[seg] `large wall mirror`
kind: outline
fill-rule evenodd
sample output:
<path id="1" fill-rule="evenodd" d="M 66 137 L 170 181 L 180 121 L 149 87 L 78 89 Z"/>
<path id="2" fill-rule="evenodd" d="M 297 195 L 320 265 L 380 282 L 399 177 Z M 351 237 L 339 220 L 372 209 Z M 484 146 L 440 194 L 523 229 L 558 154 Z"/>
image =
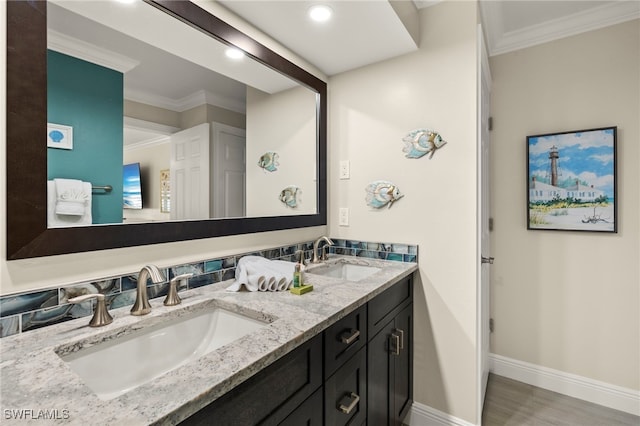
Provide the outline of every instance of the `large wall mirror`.
<path id="1" fill-rule="evenodd" d="M 63 1 L 7 2 L 7 258 L 15 259 L 321 225 L 326 224 L 326 87 L 325 83 L 189 1 Z"/>

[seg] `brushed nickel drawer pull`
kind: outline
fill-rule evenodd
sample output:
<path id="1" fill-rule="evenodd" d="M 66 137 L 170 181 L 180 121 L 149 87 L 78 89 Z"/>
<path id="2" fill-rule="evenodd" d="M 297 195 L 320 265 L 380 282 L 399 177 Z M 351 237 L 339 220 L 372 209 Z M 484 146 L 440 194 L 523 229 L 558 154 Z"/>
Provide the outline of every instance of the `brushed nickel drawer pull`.
<path id="1" fill-rule="evenodd" d="M 350 414 L 351 412 L 359 402 L 360 398 L 358 395 L 353 392 L 352 391 L 349 395 L 345 395 L 342 400 L 338 406 L 338 410 L 345 414 Z M 347 405 L 344 404 L 345 400 L 345 399 L 350 398 L 351 402 Z"/>
<path id="2" fill-rule="evenodd" d="M 400 356 L 400 336 L 394 333 L 391 336 L 395 343 L 394 347 L 392 349 L 392 354 Z"/>
<path id="3" fill-rule="evenodd" d="M 341 342 L 345 344 L 350 344 L 356 340 L 359 336 L 360 335 L 360 331 L 356 329 L 356 330 L 351 329 L 341 335 Z M 347 333 L 352 333 L 348 336 Z"/>
<path id="4" fill-rule="evenodd" d="M 400 343 L 399 348 L 400 350 L 404 349 L 404 331 L 401 329 L 396 329 L 395 331 L 398 333 L 400 333 Z"/>

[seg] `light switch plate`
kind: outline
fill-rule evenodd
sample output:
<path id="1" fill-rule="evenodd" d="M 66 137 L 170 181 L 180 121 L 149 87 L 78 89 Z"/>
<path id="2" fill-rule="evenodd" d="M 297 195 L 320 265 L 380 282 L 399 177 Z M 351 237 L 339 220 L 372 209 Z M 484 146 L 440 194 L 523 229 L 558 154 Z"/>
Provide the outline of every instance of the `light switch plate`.
<path id="1" fill-rule="evenodd" d="M 340 208 L 339 211 L 339 226 L 349 226 L 349 209 L 347 208 Z"/>
<path id="2" fill-rule="evenodd" d="M 350 164 L 349 160 L 342 160 L 341 162 L 340 160 L 339 178 L 342 179 L 349 179 L 350 177 Z"/>

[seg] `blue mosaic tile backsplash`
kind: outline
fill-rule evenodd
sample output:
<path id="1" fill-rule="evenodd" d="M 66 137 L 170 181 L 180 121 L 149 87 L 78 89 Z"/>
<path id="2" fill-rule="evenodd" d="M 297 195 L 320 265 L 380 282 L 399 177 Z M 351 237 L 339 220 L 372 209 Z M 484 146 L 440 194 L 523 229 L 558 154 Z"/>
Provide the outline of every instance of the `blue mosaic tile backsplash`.
<path id="1" fill-rule="evenodd" d="M 97 281 L 72 284 L 57 288 L 10 295 L 0 297 L 0 338 L 78 318 L 92 315 L 95 301 L 90 300 L 80 304 L 68 304 L 69 299 L 81 295 L 98 293 L 105 294 L 108 308 L 113 309 L 133 305 L 136 295 L 137 273 L 122 276 L 110 277 Z M 309 241 L 281 247 L 173 266 L 163 270 L 167 280 L 184 273 L 193 273 L 192 277 L 184 281 L 178 291 L 183 291 L 224 281 L 235 278 L 236 263 L 242 256 L 255 255 L 271 259 L 294 261 L 296 250 L 304 250 L 306 260 L 312 257 L 313 242 Z M 414 245 L 334 239 L 334 245 L 328 248 L 329 253 L 404 262 L 417 262 L 418 247 Z M 147 284 L 149 298 L 166 297 L 169 281 L 158 284 Z"/>

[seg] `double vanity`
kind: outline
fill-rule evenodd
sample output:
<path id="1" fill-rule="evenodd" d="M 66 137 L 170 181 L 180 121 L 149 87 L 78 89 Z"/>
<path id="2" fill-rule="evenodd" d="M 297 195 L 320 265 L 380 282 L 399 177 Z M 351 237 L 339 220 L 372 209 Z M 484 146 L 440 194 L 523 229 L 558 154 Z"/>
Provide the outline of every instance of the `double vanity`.
<path id="1" fill-rule="evenodd" d="M 327 262 L 307 268 L 306 281 L 315 287 L 312 292 L 299 296 L 287 292 L 228 292 L 229 281 L 181 292 L 182 304 L 165 307 L 160 299 L 153 300 L 151 313 L 142 317 L 130 315 L 128 307 L 112 310 L 113 322 L 103 327 L 89 328 L 86 317 L 3 339 L 0 360 L 2 406 L 4 410 L 33 409 L 33 415 L 42 412 L 63 424 L 212 424 L 302 424 L 362 424 L 366 422 L 398 424 L 411 405 L 412 321 L 412 273 L 417 270 L 417 264 L 339 256 L 332 256 Z"/>

